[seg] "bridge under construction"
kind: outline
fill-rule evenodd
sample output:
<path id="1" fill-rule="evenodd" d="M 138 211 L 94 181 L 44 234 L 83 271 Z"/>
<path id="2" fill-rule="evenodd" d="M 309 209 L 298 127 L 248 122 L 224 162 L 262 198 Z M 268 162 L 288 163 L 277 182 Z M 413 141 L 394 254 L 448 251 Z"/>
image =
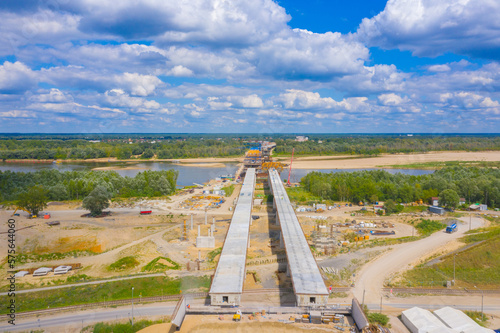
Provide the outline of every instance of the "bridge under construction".
<path id="1" fill-rule="evenodd" d="M 285 248 L 288 263 L 287 273 L 291 278 L 297 306 L 323 306 L 327 304 L 329 294 L 299 222 L 291 204 L 282 181 L 277 170 L 271 168 L 268 173 L 269 184 L 274 197 L 273 207 L 276 211 L 276 224 L 280 225 L 280 245 Z M 246 273 L 246 257 L 249 244 L 249 228 L 252 219 L 251 215 L 256 179 L 256 168 L 247 168 L 246 174 L 231 221 L 212 283 L 209 293 L 212 305 L 240 305 Z"/>
<path id="2" fill-rule="evenodd" d="M 254 168 L 250 168 L 246 170 L 246 174 L 230 224 L 209 293 L 212 305 L 225 305 L 240 304 L 246 272 L 246 258 L 249 241 L 249 229 L 251 221 L 251 212 L 253 204 L 253 197 L 255 186 L 256 173 Z"/>
<path id="3" fill-rule="evenodd" d="M 288 263 L 287 272 L 291 277 L 297 306 L 323 306 L 327 304 L 329 294 L 322 277 L 319 269 L 308 244 L 304 234 L 279 175 L 279 174 L 275 169 L 269 170 L 269 183 L 274 197 L 273 207 L 276 211 L 276 223 L 281 226 L 280 244 L 285 247 Z"/>

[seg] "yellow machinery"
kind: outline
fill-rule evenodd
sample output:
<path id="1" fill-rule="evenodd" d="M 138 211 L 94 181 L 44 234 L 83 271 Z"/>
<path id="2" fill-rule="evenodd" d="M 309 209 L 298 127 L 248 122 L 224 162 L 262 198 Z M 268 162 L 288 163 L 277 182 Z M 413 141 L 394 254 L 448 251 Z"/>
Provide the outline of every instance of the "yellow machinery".
<path id="1" fill-rule="evenodd" d="M 233 315 L 233 321 L 241 321 L 241 312 L 239 309 L 236 313 L 236 314 Z"/>
<path id="2" fill-rule="evenodd" d="M 18 206 L 12 215 L 13 216 L 15 216 L 18 210 L 21 210 L 27 212 L 29 215 L 29 217 L 34 218 L 38 217 L 35 215 L 31 215 L 31 212 L 30 212 L 23 208 L 19 207 Z"/>
<path id="3" fill-rule="evenodd" d="M 275 169 L 280 173 L 282 172 L 285 166 L 285 165 L 280 162 L 266 162 L 262 163 L 262 171 L 266 172 L 267 171 L 274 168 Z"/>

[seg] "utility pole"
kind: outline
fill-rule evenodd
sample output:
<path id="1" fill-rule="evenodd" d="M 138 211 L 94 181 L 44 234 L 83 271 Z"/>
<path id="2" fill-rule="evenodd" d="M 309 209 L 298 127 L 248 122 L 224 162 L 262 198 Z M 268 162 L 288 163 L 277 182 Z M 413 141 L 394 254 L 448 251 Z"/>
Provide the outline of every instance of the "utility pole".
<path id="1" fill-rule="evenodd" d="M 382 313 L 382 302 L 383 296 L 381 296 L 380 303 L 380 313 Z"/>
<path id="2" fill-rule="evenodd" d="M 469 232 L 471 229 L 471 215 L 472 215 L 470 212 L 470 217 L 469 228 Z"/>
<path id="3" fill-rule="evenodd" d="M 365 294 L 365 288 L 363 291 L 362 305 L 364 306 Z"/>
<path id="4" fill-rule="evenodd" d="M 484 301 L 484 290 L 482 290 L 482 294 L 481 307 L 482 321 L 484 321 L 484 313 L 483 309 Z"/>
<path id="5" fill-rule="evenodd" d="M 134 324 L 134 312 L 133 314 L 134 310 L 133 295 L 134 287 L 132 287 L 132 327 Z"/>
<path id="6" fill-rule="evenodd" d="M 454 254 L 453 261 L 453 265 L 454 263 L 453 268 L 454 268 L 453 273 L 453 284 L 455 285 L 456 278 L 455 271 L 455 262 L 456 254 Z"/>

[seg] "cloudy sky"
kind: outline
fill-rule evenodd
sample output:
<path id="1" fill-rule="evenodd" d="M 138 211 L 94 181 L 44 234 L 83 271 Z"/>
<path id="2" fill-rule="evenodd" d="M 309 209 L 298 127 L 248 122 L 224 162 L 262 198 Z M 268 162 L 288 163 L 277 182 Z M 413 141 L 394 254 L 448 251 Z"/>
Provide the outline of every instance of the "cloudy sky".
<path id="1" fill-rule="evenodd" d="M 3 0 L 0 5 L 0 132 L 99 133 L 144 132 L 169 133 L 177 132 L 262 133 L 297 132 L 344 133 L 499 133 L 500 124 L 500 2 L 496 0 L 274 0 L 119 0 Z"/>

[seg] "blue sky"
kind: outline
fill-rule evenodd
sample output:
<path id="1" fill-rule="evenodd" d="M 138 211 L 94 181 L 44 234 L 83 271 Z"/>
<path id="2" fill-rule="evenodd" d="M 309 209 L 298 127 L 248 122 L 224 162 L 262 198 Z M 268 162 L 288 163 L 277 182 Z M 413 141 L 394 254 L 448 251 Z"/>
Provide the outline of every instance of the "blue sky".
<path id="1" fill-rule="evenodd" d="M 103 0 L 7 0 L 0 3 L 0 132 L 101 133 L 142 132 L 314 133 L 499 133 L 500 122 L 500 2 L 488 0 L 355 0 L 351 1 L 331 0 L 257 0 L 249 1 L 227 0 L 144 0 L 139 4 L 134 0 L 111 1 Z"/>

